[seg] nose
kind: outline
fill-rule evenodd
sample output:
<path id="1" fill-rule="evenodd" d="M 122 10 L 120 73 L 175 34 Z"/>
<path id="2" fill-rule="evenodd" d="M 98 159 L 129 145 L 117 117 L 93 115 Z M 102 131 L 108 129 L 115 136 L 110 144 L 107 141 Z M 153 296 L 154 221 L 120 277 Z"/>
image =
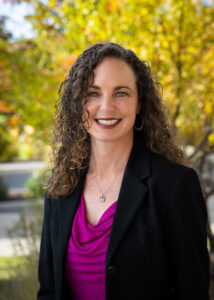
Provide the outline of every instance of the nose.
<path id="1" fill-rule="evenodd" d="M 105 94 L 104 94 L 101 100 L 100 108 L 105 111 L 110 111 L 115 109 L 115 102 L 112 96 L 113 95 Z"/>

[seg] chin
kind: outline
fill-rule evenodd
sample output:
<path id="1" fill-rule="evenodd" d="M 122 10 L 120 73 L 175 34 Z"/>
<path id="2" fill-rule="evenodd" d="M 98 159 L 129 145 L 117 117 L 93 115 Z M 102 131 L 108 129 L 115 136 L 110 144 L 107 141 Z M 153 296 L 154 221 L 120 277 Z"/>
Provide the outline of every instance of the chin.
<path id="1" fill-rule="evenodd" d="M 124 141 L 126 140 L 127 141 L 130 136 L 130 140 L 132 138 L 131 134 L 128 138 L 128 135 L 98 135 L 96 136 L 91 136 L 91 140 L 95 141 L 96 142 L 105 142 L 107 143 L 112 142 L 116 142 L 120 141 L 120 142 L 124 140 Z"/>
<path id="2" fill-rule="evenodd" d="M 109 142 L 113 142 L 117 140 L 117 138 L 109 137 L 99 137 L 95 138 L 92 138 L 96 141 Z"/>

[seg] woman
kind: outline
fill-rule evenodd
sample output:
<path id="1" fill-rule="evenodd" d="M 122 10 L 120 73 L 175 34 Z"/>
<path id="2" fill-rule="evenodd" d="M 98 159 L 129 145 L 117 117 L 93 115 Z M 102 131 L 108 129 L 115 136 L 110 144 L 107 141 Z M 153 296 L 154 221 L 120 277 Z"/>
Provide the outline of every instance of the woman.
<path id="1" fill-rule="evenodd" d="M 53 142 L 54 166 L 45 197 L 45 211 L 39 263 L 39 276 L 40 286 L 37 299 L 49 300 L 56 299 L 92 300 L 146 299 L 209 300 L 209 258 L 206 233 L 207 211 L 197 174 L 190 166 L 176 143 L 166 119 L 163 105 L 151 75 L 150 68 L 131 51 L 112 43 L 98 43 L 84 51 L 70 69 L 69 75 L 63 83 L 64 89 L 60 88 L 61 95 L 57 110 Z"/>

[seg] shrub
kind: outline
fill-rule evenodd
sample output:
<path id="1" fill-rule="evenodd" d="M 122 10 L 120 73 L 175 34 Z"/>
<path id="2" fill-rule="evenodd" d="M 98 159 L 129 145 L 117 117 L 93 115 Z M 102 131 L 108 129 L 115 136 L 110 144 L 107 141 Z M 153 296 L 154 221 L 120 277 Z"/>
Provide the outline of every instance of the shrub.
<path id="1" fill-rule="evenodd" d="M 27 190 L 26 196 L 29 197 L 36 199 L 43 198 L 44 196 L 44 184 L 45 183 L 49 181 L 48 180 L 50 177 L 50 171 L 47 171 L 45 174 L 43 179 L 42 180 L 42 176 L 44 172 L 44 170 L 39 170 L 41 171 L 35 171 L 32 176 L 25 184 L 25 186 Z"/>

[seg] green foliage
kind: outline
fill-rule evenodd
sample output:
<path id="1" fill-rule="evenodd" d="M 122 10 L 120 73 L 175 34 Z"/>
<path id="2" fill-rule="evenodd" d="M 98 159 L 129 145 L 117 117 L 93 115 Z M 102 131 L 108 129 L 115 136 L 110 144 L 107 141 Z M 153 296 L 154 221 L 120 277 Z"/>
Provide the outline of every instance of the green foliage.
<path id="1" fill-rule="evenodd" d="M 30 256 L 20 257 L 4 258 L 0 258 L 0 265 L 1 269 L 0 276 L 0 300 L 12 300 L 14 299 L 19 300 L 32 300 L 36 299 L 36 294 L 39 286 L 37 278 L 37 272 L 35 271 L 38 267 L 38 257 L 31 255 Z"/>
<path id="2" fill-rule="evenodd" d="M 3 280 L 9 279 L 14 276 L 16 272 L 16 268 L 21 268 L 25 267 L 26 261 L 26 257 L 24 256 L 13 256 L 11 257 L 0 257 L 0 282 Z"/>
<path id="3" fill-rule="evenodd" d="M 29 197 L 36 199 L 39 199 L 43 197 L 44 195 L 44 184 L 48 182 L 48 180 L 50 177 L 50 171 L 45 172 L 45 170 L 41 170 L 39 171 L 35 171 L 30 179 L 25 183 L 25 187 L 27 188 L 27 192 L 26 196 Z"/>

